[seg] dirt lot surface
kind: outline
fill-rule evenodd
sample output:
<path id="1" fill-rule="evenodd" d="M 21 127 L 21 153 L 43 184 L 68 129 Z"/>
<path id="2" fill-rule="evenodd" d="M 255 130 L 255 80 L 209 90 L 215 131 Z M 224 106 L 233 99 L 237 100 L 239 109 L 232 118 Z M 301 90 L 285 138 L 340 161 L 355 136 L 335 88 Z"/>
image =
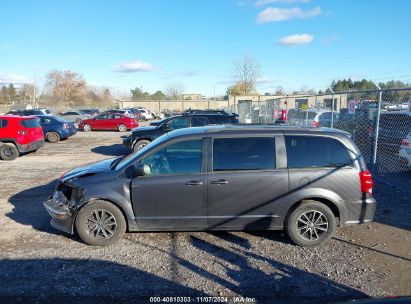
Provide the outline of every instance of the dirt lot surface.
<path id="1" fill-rule="evenodd" d="M 282 232 L 263 232 L 127 233 L 120 242 L 105 248 L 91 247 L 81 243 L 77 237 L 63 234 L 50 227 L 49 216 L 41 204 L 52 193 L 57 178 L 71 168 L 90 162 L 124 154 L 128 152 L 121 144 L 120 132 L 79 132 L 76 136 L 55 144 L 48 144 L 37 152 L 23 156 L 12 162 L 0 162 L 0 222 L 2 229 L 0 236 L 0 302 L 13 301 L 24 303 L 34 299 L 40 303 L 49 302 L 61 303 L 75 301 L 93 303 L 102 303 L 122 300 L 126 302 L 149 302 L 148 296 L 192 296 L 191 302 L 197 301 L 196 296 L 245 296 L 255 298 L 262 303 L 329 303 L 351 298 L 381 297 L 392 295 L 409 295 L 411 291 L 411 196 L 377 182 L 374 191 L 379 204 L 375 223 L 340 228 L 336 236 L 326 245 L 310 250 L 293 245 Z"/>

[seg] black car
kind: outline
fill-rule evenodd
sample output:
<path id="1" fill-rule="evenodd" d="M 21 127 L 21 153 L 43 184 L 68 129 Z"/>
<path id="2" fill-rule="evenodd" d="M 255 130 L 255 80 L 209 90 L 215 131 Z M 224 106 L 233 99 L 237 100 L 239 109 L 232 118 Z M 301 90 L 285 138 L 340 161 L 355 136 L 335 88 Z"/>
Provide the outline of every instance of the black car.
<path id="1" fill-rule="evenodd" d="M 163 135 L 139 151 L 126 156 L 102 161 L 74 169 L 63 175 L 58 181 L 54 194 L 44 205 L 52 217 L 51 226 L 71 234 L 76 232 L 85 243 L 92 245 L 109 245 L 119 240 L 125 231 L 192 231 L 215 230 L 285 230 L 294 242 L 302 246 L 316 246 L 330 239 L 334 233 L 337 225 L 356 224 L 372 221 L 377 203 L 372 196 L 372 178 L 358 149 L 345 132 L 333 129 L 262 126 L 229 125 L 181 129 Z"/>
<path id="2" fill-rule="evenodd" d="M 160 121 L 158 125 L 152 125 L 145 127 L 140 127 L 132 130 L 131 135 L 123 139 L 123 144 L 127 147 L 135 151 L 139 150 L 158 137 L 164 134 L 177 129 L 210 125 L 235 124 L 239 122 L 236 114 L 218 113 L 204 113 L 198 114 L 187 114 L 166 118 Z"/>

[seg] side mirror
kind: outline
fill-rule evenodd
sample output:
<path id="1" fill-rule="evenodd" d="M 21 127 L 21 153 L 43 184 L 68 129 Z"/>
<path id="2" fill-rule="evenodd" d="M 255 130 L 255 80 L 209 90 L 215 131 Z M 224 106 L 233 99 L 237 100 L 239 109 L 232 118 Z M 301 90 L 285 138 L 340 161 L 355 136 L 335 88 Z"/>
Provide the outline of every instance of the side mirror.
<path id="1" fill-rule="evenodd" d="M 128 178 L 134 178 L 147 175 L 150 174 L 151 170 L 150 167 L 141 163 L 138 163 L 129 167 L 125 170 L 125 173 Z"/>

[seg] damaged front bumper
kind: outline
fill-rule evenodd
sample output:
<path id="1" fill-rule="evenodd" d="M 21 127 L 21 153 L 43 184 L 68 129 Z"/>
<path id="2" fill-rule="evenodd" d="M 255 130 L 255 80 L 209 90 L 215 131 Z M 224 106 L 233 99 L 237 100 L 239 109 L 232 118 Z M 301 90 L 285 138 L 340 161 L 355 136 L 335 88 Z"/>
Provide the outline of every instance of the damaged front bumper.
<path id="1" fill-rule="evenodd" d="M 53 196 L 48 199 L 47 201 L 43 202 L 45 208 L 52 218 L 50 224 L 55 228 L 66 233 L 74 234 L 74 221 L 76 213 L 74 207 L 70 205 L 70 201 L 66 198 L 62 192 L 56 191 Z"/>

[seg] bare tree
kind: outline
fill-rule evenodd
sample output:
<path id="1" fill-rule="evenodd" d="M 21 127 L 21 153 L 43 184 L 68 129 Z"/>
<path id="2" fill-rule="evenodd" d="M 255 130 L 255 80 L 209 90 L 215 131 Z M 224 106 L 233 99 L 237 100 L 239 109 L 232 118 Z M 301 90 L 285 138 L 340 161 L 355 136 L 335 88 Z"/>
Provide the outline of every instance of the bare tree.
<path id="1" fill-rule="evenodd" d="M 276 88 L 275 95 L 286 95 L 286 93 L 283 87 L 281 86 L 277 86 Z"/>
<path id="2" fill-rule="evenodd" d="M 25 102 L 29 101 L 32 102 L 34 98 L 35 89 L 34 85 L 30 84 L 23 84 L 20 88 L 18 93 L 19 97 L 19 102 Z"/>
<path id="3" fill-rule="evenodd" d="M 257 79 L 260 75 L 260 67 L 258 63 L 252 58 L 246 55 L 235 61 L 234 66 L 234 77 L 236 81 L 236 86 L 240 87 L 244 95 L 251 95 L 256 93 L 256 83 Z"/>
<path id="4" fill-rule="evenodd" d="M 184 92 L 184 87 L 182 83 L 174 82 L 176 83 L 171 83 L 165 88 L 165 92 L 168 97 L 175 100 L 180 98 L 182 93 Z"/>
<path id="5" fill-rule="evenodd" d="M 86 83 L 82 76 L 75 72 L 69 71 L 63 71 L 53 70 L 46 75 L 46 88 L 48 89 L 54 103 L 57 104 L 63 104 L 67 106 L 71 106 L 82 105 L 87 103 L 86 87 Z"/>

